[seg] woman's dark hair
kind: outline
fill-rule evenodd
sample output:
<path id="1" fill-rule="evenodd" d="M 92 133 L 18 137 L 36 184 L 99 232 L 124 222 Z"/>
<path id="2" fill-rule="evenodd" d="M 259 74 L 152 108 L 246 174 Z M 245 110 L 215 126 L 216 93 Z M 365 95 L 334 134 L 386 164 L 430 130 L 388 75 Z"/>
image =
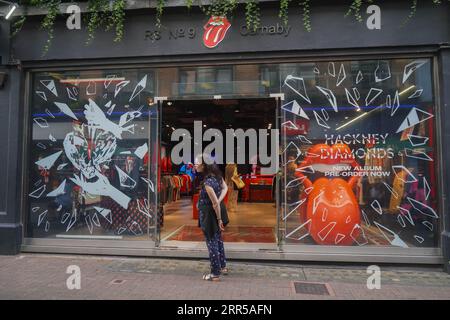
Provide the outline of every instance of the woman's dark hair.
<path id="1" fill-rule="evenodd" d="M 213 163 L 214 164 L 209 164 L 203 163 L 204 169 L 204 177 L 211 176 L 213 176 L 217 178 L 221 178 L 222 177 L 222 173 L 217 164 Z"/>

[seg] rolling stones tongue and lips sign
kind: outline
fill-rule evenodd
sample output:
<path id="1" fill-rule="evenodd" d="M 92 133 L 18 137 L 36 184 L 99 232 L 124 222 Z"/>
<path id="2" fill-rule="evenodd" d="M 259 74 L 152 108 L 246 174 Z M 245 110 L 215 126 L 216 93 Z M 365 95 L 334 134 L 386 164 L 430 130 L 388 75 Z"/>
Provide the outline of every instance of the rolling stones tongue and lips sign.
<path id="1" fill-rule="evenodd" d="M 231 26 L 230 22 L 228 21 L 226 17 L 212 16 L 205 25 L 204 27 L 203 42 L 206 47 L 211 48 L 215 47 L 224 39 L 227 32 Z"/>

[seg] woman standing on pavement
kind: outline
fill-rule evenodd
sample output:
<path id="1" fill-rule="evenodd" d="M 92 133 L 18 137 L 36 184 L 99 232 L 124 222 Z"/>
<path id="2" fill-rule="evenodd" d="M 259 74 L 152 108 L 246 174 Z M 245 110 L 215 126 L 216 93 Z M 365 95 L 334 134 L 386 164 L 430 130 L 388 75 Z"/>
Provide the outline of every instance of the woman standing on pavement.
<path id="1" fill-rule="evenodd" d="M 206 242 L 208 249 L 211 268 L 211 272 L 203 276 L 203 279 L 209 281 L 218 281 L 221 274 L 227 274 L 226 260 L 222 236 L 222 232 L 227 221 L 221 221 L 226 209 L 222 202 L 227 193 L 228 188 L 217 165 L 211 158 L 205 156 L 198 156 L 195 160 L 195 170 L 203 175 L 203 179 L 201 183 L 201 189 L 198 203 L 199 215 L 199 223 L 204 233 Z"/>

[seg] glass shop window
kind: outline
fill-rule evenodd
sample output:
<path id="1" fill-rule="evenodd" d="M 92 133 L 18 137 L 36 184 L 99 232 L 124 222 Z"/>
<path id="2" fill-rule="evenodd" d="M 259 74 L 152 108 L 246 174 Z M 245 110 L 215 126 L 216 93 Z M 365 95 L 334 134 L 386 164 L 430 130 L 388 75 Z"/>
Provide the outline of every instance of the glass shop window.
<path id="1" fill-rule="evenodd" d="M 149 140 L 149 117 L 155 91 L 154 75 L 151 70 L 110 70 L 37 73 L 33 75 L 31 95 L 30 118 L 31 141 L 29 147 L 29 170 L 27 198 L 28 215 L 26 232 L 28 237 L 94 239 L 148 239 L 155 227 L 156 212 L 154 198 L 155 175 L 151 168 L 151 151 L 155 143 Z"/>
<path id="2" fill-rule="evenodd" d="M 233 72 L 232 67 L 222 67 L 218 68 L 210 67 L 200 67 L 193 69 L 180 69 L 178 86 L 180 95 L 200 95 L 231 94 L 233 91 Z"/>
<path id="3" fill-rule="evenodd" d="M 285 242 L 291 244 L 309 244 L 339 246 L 392 246 L 404 248 L 438 246 L 441 216 L 438 209 L 436 134 L 435 125 L 436 109 L 433 91 L 432 64 L 431 58 L 405 59 L 319 62 L 312 64 L 283 65 L 280 70 L 282 88 L 286 98 L 282 107 L 281 146 L 284 181 L 283 188 L 284 207 L 282 217 L 286 232 L 284 236 Z"/>

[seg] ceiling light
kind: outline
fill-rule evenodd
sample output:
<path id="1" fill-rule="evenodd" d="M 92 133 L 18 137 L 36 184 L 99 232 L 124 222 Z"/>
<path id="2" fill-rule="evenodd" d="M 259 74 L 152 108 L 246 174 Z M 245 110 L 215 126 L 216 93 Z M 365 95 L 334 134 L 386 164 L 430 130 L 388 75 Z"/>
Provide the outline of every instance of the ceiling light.
<path id="1" fill-rule="evenodd" d="M 6 20 L 8 20 L 16 9 L 17 9 L 18 5 L 19 4 L 7 1 L 3 1 L 4 0 L 0 1 L 0 2 L 7 3 L 10 5 L 9 8 L 8 12 L 5 17 Z"/>

